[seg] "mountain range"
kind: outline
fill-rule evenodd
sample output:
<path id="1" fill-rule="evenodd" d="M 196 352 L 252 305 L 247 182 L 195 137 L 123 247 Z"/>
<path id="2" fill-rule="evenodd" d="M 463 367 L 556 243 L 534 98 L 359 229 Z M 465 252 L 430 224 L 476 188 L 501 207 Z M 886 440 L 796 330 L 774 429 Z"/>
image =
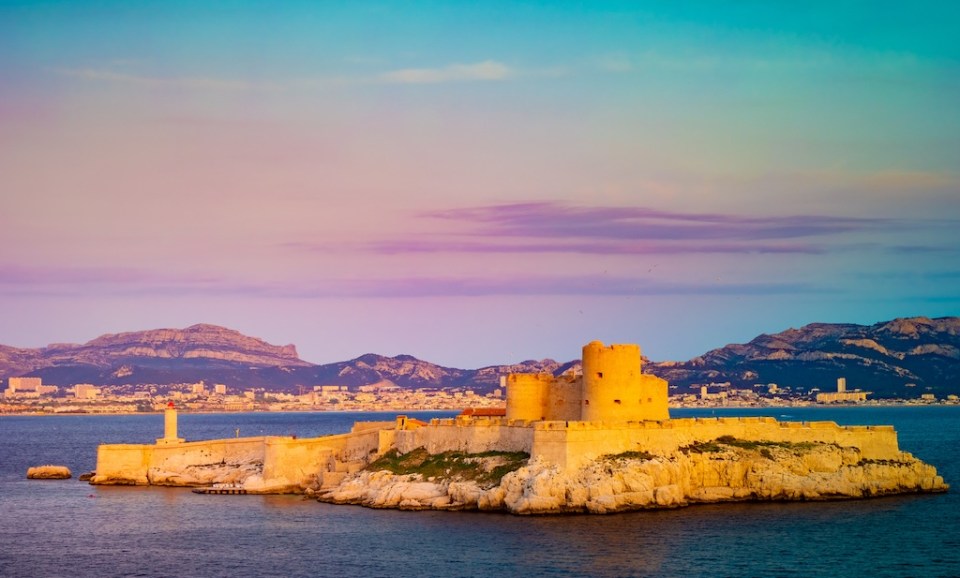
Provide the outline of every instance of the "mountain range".
<path id="1" fill-rule="evenodd" d="M 580 361 L 528 360 L 513 364 L 471 369 L 448 368 L 406 355 L 388 357 L 369 353 L 348 361 L 318 365 L 300 359 L 294 345 L 277 346 L 216 325 L 201 324 L 182 329 L 161 329 L 104 335 L 84 344 L 52 344 L 44 348 L 26 349 L 0 345 L 0 377 L 39 376 L 44 382 L 63 386 L 87 382 L 99 385 L 195 383 L 201 380 L 240 388 L 259 387 L 276 390 L 295 390 L 297 386 L 332 385 L 358 386 L 390 381 L 403 388 L 471 388 L 483 393 L 499 386 L 499 377 L 508 373 L 559 372 L 579 369 Z M 916 317 L 897 319 L 870 325 L 816 323 L 770 335 L 763 334 L 745 344 L 730 344 L 687 361 L 644 362 L 644 371 L 667 379 L 677 392 L 700 384 L 727 383 L 735 387 L 751 387 L 757 384 L 777 383 L 780 387 L 832 390 L 838 377 L 845 377 L 849 387 L 872 391 L 876 397 L 917 397 L 921 391 L 943 395 L 960 392 L 960 317 L 935 318 Z"/>

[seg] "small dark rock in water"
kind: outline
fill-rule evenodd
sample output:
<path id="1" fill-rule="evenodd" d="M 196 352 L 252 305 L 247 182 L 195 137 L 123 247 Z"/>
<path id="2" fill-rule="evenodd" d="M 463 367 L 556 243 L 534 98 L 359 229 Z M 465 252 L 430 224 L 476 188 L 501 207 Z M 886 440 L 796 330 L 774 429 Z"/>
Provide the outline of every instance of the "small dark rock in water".
<path id="1" fill-rule="evenodd" d="M 95 472 L 88 472 L 81 474 L 78 478 L 79 481 L 89 481 L 95 474 Z"/>
<path id="2" fill-rule="evenodd" d="M 66 466 L 46 465 L 41 466 L 29 467 L 27 473 L 27 479 L 68 479 L 72 477 L 71 471 Z"/>

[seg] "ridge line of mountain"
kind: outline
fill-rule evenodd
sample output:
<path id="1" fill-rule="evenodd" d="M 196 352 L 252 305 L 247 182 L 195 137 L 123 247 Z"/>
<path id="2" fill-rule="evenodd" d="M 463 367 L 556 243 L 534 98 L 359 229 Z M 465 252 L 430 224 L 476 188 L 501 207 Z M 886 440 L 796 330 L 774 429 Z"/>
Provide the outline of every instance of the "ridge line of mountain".
<path id="1" fill-rule="evenodd" d="M 470 369 L 448 368 L 404 354 L 391 357 L 370 353 L 345 361 L 317 365 L 299 358 L 295 345 L 274 345 L 234 330 L 210 324 L 198 324 L 182 329 L 156 329 L 103 335 L 83 344 L 56 343 L 33 349 L 0 345 L 0 378 L 23 375 L 40 377 L 55 384 L 92 383 L 100 385 L 129 383 L 152 384 L 187 383 L 203 380 L 239 386 L 285 388 L 303 385 L 365 385 L 387 381 L 403 387 L 472 387 L 482 391 L 497 388 L 501 374 L 516 372 L 548 372 L 556 374 L 579 367 L 579 359 L 561 363 L 549 358 Z M 838 377 L 845 377 L 852 386 L 894 396 L 906 386 L 938 392 L 960 390 L 960 317 L 908 317 L 869 325 L 814 323 L 773 334 L 761 334 L 746 344 L 729 344 L 685 361 L 644 362 L 644 370 L 668 380 L 675 387 L 727 382 L 732 387 L 751 387 L 757 384 L 776 383 L 784 387 L 832 387 Z"/>

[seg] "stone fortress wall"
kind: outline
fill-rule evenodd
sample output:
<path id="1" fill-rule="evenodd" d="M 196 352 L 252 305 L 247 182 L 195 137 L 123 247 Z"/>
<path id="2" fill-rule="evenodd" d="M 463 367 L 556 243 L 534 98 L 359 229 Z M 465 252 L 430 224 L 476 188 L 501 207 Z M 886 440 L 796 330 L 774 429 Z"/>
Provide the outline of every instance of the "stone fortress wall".
<path id="1" fill-rule="evenodd" d="M 298 438 L 290 436 L 267 436 L 170 443 L 162 443 L 170 432 L 155 445 L 135 444 L 106 444 L 98 447 L 96 474 L 90 481 L 94 484 L 124 484 L 139 485 L 160 484 L 181 485 L 171 481 L 174 475 L 195 468 L 223 466 L 234 467 L 244 464 L 262 464 L 261 483 L 255 489 L 259 491 L 286 491 L 297 488 L 309 479 L 325 478 L 325 483 L 335 483 L 348 473 L 359 470 L 371 460 L 389 449 L 393 443 L 395 422 L 357 422 L 349 433 L 311 438 Z"/>
<path id="2" fill-rule="evenodd" d="M 865 459 L 886 459 L 898 452 L 897 435 L 892 426 L 840 426 L 833 422 L 782 422 L 766 417 L 693 418 L 658 421 L 621 422 L 553 421 L 532 422 L 512 420 L 506 418 L 434 419 L 427 425 L 414 430 L 397 430 L 395 447 L 402 454 L 423 446 L 431 454 L 453 451 L 476 453 L 488 451 L 523 451 L 566 469 L 574 469 L 597 457 L 632 451 L 641 451 L 656 455 L 667 455 L 691 444 L 709 442 L 726 435 L 745 441 L 761 441 L 781 443 L 825 443 L 858 448 Z"/>
<path id="3" fill-rule="evenodd" d="M 898 453 L 896 432 L 890 426 L 842 427 L 833 422 L 780 422 L 770 417 L 669 419 L 667 381 L 642 373 L 640 346 L 629 344 L 605 345 L 597 340 L 583 346 L 582 375 L 510 374 L 506 381 L 506 417 L 440 419 L 418 429 L 396 432 L 396 447 L 402 454 L 422 446 L 430 453 L 457 451 L 473 453 L 494 450 L 527 452 L 565 469 L 573 469 L 600 456 L 635 451 L 666 455 L 692 443 L 709 442 L 726 435 L 747 441 L 832 443 L 844 447 L 858 447 L 866 459 L 882 459 Z"/>
<path id="4" fill-rule="evenodd" d="M 583 347 L 583 375 L 508 375 L 506 417 L 465 416 L 422 423 L 399 415 L 395 422 L 357 422 L 350 433 L 303 439 L 278 436 L 186 442 L 177 437 L 175 409 L 169 409 L 165 419 L 165 435 L 154 445 L 103 445 L 99 447 L 96 474 L 91 483 L 176 484 L 179 473 L 191 468 L 257 464 L 263 467 L 259 475 L 245 478 L 244 487 L 256 492 L 293 491 L 308 484 L 333 485 L 393 448 L 403 454 L 422 447 L 432 454 L 453 451 L 475 453 L 490 451 L 523 452 L 565 470 L 572 470 L 600 456 L 634 451 L 666 456 L 690 444 L 731 436 L 740 440 L 786 443 L 811 442 L 858 448 L 865 459 L 882 460 L 898 456 L 897 434 L 891 426 L 842 427 L 833 422 L 783 422 L 763 417 L 669 419 L 666 381 L 641 372 L 640 348 L 635 345 L 604 345 L 596 340 Z"/>

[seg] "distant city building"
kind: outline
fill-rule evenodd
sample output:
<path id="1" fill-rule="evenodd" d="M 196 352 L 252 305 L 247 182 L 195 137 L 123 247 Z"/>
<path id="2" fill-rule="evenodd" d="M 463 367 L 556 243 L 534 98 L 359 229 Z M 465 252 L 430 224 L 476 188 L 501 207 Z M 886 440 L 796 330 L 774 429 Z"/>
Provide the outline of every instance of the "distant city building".
<path id="1" fill-rule="evenodd" d="M 203 382 L 199 382 L 191 385 L 191 394 L 205 394 L 205 387 Z"/>
<path id="2" fill-rule="evenodd" d="M 14 393 L 20 391 L 20 392 L 37 391 L 42 385 L 42 378 L 38 377 L 10 377 L 8 380 L 8 391 Z"/>
<path id="3" fill-rule="evenodd" d="M 73 388 L 75 397 L 78 399 L 95 399 L 101 395 L 101 389 L 91 384 L 77 384 Z"/>
<path id="4" fill-rule="evenodd" d="M 854 403 L 866 401 L 867 397 L 870 392 L 863 392 L 856 391 L 852 392 L 832 392 L 818 393 L 816 397 L 817 403 Z"/>
<path id="5" fill-rule="evenodd" d="M 846 379 L 842 377 L 837 379 L 837 392 L 830 392 L 818 393 L 816 397 L 817 403 L 857 403 L 866 401 L 867 397 L 870 392 L 864 392 L 857 390 L 849 393 L 846 388 Z"/>
<path id="6" fill-rule="evenodd" d="M 4 392 L 4 397 L 8 398 L 19 397 L 39 397 L 43 395 L 54 394 L 60 390 L 57 386 L 50 385 L 44 386 L 40 377 L 10 377 L 8 380 L 8 387 Z"/>
<path id="7" fill-rule="evenodd" d="M 214 387 L 214 393 L 218 395 L 224 395 L 226 394 L 227 386 L 224 384 L 215 384 Z"/>
<path id="8" fill-rule="evenodd" d="M 320 392 L 325 395 L 335 393 L 348 391 L 347 386 L 335 385 L 322 385 L 320 386 L 314 386 L 314 391 Z"/>

